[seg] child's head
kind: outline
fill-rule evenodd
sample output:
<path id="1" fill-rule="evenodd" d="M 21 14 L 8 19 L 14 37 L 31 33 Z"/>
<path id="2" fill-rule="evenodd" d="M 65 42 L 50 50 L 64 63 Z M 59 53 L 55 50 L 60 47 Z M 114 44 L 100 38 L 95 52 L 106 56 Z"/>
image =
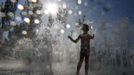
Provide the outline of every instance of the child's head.
<path id="1" fill-rule="evenodd" d="M 88 32 L 89 30 L 89 26 L 87 24 L 83 24 L 82 30 L 84 31 L 82 32 Z"/>

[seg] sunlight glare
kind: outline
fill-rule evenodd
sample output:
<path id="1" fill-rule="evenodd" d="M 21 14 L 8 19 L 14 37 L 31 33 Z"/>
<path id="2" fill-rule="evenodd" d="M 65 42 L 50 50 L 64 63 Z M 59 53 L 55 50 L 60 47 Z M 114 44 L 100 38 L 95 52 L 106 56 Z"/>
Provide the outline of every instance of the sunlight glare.
<path id="1" fill-rule="evenodd" d="M 55 3 L 51 3 L 46 6 L 46 10 L 44 10 L 48 12 L 48 13 L 52 15 L 56 15 L 58 11 L 58 5 Z"/>

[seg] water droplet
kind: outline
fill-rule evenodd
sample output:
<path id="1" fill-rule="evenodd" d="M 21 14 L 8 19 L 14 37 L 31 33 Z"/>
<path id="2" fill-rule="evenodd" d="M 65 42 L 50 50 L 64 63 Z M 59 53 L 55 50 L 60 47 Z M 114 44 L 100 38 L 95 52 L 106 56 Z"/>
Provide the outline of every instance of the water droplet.
<path id="1" fill-rule="evenodd" d="M 28 15 L 33 15 L 33 12 L 31 11 L 27 12 L 30 14 Z"/>
<path id="2" fill-rule="evenodd" d="M 15 21 L 11 21 L 11 25 L 14 26 L 16 26 L 16 22 Z"/>
<path id="3" fill-rule="evenodd" d="M 80 23 L 75 23 L 76 26 L 80 25 L 78 24 Z"/>
<path id="4" fill-rule="evenodd" d="M 40 15 L 42 13 L 40 12 L 42 11 L 38 10 L 37 9 L 36 14 Z"/>
<path id="5" fill-rule="evenodd" d="M 13 17 L 15 15 L 11 12 L 10 12 L 7 14 L 11 17 Z"/>
<path id="6" fill-rule="evenodd" d="M 24 10 L 24 6 L 22 4 L 18 4 L 18 6 L 17 6 L 19 10 L 22 10 L 20 11 Z"/>
<path id="7" fill-rule="evenodd" d="M 16 0 L 11 0 L 11 2 L 16 3 Z"/>
<path id="8" fill-rule="evenodd" d="M 88 6 L 88 3 L 86 2 L 83 4 L 86 6 Z"/>
<path id="9" fill-rule="evenodd" d="M 78 0 L 78 4 L 82 4 L 82 0 Z"/>
<path id="10" fill-rule="evenodd" d="M 66 27 L 68 29 L 71 27 L 70 24 L 67 24 Z"/>
<path id="11" fill-rule="evenodd" d="M 27 35 L 27 31 L 23 30 L 22 33 L 23 35 Z"/>
<path id="12" fill-rule="evenodd" d="M 39 1 L 37 0 L 30 0 L 31 2 L 36 3 Z"/>
<path id="13" fill-rule="evenodd" d="M 70 10 L 67 12 L 71 15 L 72 14 L 72 10 Z"/>
<path id="14" fill-rule="evenodd" d="M 39 24 L 40 22 L 40 20 L 36 19 L 34 21 L 35 24 Z"/>
<path id="15" fill-rule="evenodd" d="M 63 3 L 63 8 L 66 9 L 67 7 L 65 3 Z"/>
<path id="16" fill-rule="evenodd" d="M 65 31 L 64 30 L 64 29 L 61 29 L 60 31 L 63 35 Z"/>
<path id="17" fill-rule="evenodd" d="M 26 17 L 25 19 L 24 17 L 24 21 L 27 23 L 30 23 L 30 19 Z"/>
<path id="18" fill-rule="evenodd" d="M 22 18 L 18 16 L 16 16 L 15 19 L 17 21 L 22 21 Z"/>
<path id="19" fill-rule="evenodd" d="M 82 15 L 82 11 L 79 10 L 78 13 L 78 15 Z"/>
<path id="20" fill-rule="evenodd" d="M 27 16 L 27 12 L 23 11 L 22 14 L 23 16 Z"/>

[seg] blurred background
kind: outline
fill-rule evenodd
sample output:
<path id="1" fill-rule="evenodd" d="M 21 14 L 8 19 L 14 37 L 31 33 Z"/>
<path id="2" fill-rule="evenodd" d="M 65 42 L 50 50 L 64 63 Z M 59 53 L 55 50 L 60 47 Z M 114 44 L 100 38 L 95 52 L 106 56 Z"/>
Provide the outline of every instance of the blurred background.
<path id="1" fill-rule="evenodd" d="M 134 37 L 134 32 L 133 34 L 134 26 L 134 0 L 0 0 L 0 59 L 0 75 L 74 75 L 76 71 L 76 67 L 78 62 L 79 57 L 80 45 L 80 41 L 76 44 L 72 43 L 67 37 L 69 35 L 75 39 L 82 33 L 81 28 L 83 24 L 88 24 L 90 28 L 89 33 L 91 35 L 95 34 L 95 38 L 91 42 L 91 55 L 89 61 L 90 61 L 89 66 L 89 74 L 92 75 L 133 75 L 134 71 Z M 84 68 L 82 65 L 81 74 L 82 75 L 84 74 Z"/>

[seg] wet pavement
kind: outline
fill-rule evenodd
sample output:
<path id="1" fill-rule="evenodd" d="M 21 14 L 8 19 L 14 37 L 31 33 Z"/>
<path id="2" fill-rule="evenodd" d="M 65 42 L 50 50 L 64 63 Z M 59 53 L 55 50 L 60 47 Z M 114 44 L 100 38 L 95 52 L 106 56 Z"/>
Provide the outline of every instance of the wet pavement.
<path id="1" fill-rule="evenodd" d="M 0 60 L 0 75 L 75 75 L 77 63 L 75 64 L 70 64 L 66 62 L 54 63 L 52 63 L 52 71 L 50 71 L 50 67 L 45 65 L 44 63 L 37 63 L 39 64 L 34 63 L 30 64 L 26 64 L 21 60 Z M 106 68 L 102 68 L 98 70 L 94 71 L 90 68 L 89 73 L 89 75 L 124 75 L 122 74 L 129 75 L 133 75 L 134 73 L 133 69 L 128 69 L 118 68 L 108 67 Z M 83 63 L 80 73 L 80 75 L 85 75 L 84 72 L 84 63 Z"/>

